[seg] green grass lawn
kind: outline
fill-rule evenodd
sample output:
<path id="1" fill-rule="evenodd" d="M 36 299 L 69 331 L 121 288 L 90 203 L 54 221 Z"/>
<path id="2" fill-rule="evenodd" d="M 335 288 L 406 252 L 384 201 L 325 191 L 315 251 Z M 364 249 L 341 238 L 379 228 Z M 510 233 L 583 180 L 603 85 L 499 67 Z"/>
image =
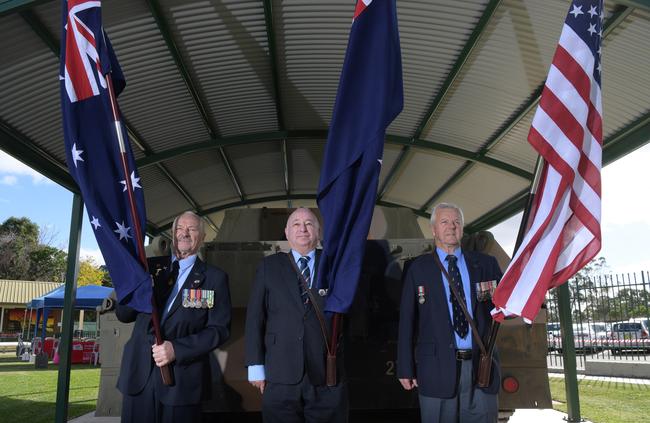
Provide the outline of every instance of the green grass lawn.
<path id="1" fill-rule="evenodd" d="M 26 363 L 19 360 L 14 353 L 0 353 L 0 421 L 25 422 L 50 422 L 54 421 L 58 372 L 58 366 L 50 364 L 47 369 L 35 369 L 33 364 Z M 100 369 L 89 365 L 73 365 L 71 372 L 68 417 L 73 418 L 95 410 L 99 385 Z"/>
<path id="2" fill-rule="evenodd" d="M 587 380 L 581 380 L 578 387 L 580 403 L 581 417 L 596 423 L 633 423 L 647 421 L 650 414 L 650 386 L 633 384 Z M 561 403 L 554 404 L 554 408 L 567 413 L 565 385 L 563 379 L 550 377 L 550 389 L 553 400 Z"/>

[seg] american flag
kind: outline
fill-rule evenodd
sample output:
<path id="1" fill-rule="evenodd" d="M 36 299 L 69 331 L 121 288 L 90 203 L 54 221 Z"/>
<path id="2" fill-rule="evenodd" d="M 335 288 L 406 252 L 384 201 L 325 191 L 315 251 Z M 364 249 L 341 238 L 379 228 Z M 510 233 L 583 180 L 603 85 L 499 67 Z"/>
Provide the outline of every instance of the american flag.
<path id="1" fill-rule="evenodd" d="M 117 96 L 125 85 L 124 78 L 109 40 L 102 27 L 101 2 L 97 1 L 70 0 L 63 2 L 60 71 L 61 100 L 66 156 L 69 170 L 79 187 L 89 216 L 91 225 L 111 277 L 119 301 L 143 312 L 151 312 L 151 278 L 139 260 L 138 245 L 142 239 L 146 221 L 143 190 L 124 126 L 114 117 L 113 106 L 117 112 L 117 104 L 112 104 L 108 90 L 108 77 L 110 73 Z M 137 219 L 130 210 L 129 195 L 133 195 Z M 126 177 L 122 163 L 123 156 L 131 172 Z M 118 142 L 118 129 L 122 143 Z"/>
<path id="2" fill-rule="evenodd" d="M 498 321 L 509 315 L 521 316 L 527 321 L 534 320 L 549 289 L 564 283 L 592 259 L 601 248 L 601 191 L 602 125 L 601 78 L 601 45 L 604 13 L 602 1 L 575 0 L 571 4 L 528 137 L 530 143 L 544 159 L 540 181 L 526 234 L 494 294 L 493 301 L 496 307 L 492 316 Z"/>

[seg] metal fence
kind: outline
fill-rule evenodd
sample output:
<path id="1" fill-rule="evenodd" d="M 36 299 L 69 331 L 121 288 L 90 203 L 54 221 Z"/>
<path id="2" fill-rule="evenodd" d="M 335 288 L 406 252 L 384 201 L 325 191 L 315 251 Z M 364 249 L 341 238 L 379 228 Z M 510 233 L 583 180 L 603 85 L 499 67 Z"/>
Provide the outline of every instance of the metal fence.
<path id="1" fill-rule="evenodd" d="M 571 306 L 576 359 L 578 369 L 584 369 L 585 362 L 591 360 L 629 360 L 650 361 L 650 272 L 642 272 L 628 274 L 589 276 L 579 276 L 568 281 L 571 297 Z M 559 319 L 557 290 L 553 289 L 547 295 L 546 307 L 548 316 L 547 331 L 549 353 L 548 358 L 548 367 L 563 367 L 562 356 L 562 344 Z"/>

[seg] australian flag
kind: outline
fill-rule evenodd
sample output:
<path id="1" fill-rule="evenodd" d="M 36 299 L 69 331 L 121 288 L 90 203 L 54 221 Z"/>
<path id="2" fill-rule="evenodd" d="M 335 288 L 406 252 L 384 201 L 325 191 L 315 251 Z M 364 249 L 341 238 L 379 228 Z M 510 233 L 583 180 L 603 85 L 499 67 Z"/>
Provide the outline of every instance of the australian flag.
<path id="1" fill-rule="evenodd" d="M 63 0 L 60 72 L 61 101 L 66 155 L 69 171 L 79 187 L 90 219 L 90 223 L 107 266 L 119 301 L 143 312 L 151 312 L 151 277 L 138 259 L 138 242 L 142 243 L 146 221 L 143 191 L 140 182 L 125 128 L 114 116 L 119 116 L 117 102 L 112 106 L 109 94 L 107 76 L 112 78 L 116 97 L 125 86 L 125 80 L 109 40 L 103 29 L 101 15 L 101 1 Z M 132 217 L 129 194 L 133 197 L 138 221 Z M 130 173 L 125 175 L 122 160 L 124 156 Z M 117 131 L 122 134 L 119 141 Z"/>
<path id="2" fill-rule="evenodd" d="M 329 285 L 329 293 L 325 307 L 326 311 L 346 314 L 353 300 L 360 275 L 365 246 L 375 204 L 386 129 L 403 108 L 403 91 L 400 47 L 395 0 L 358 0 L 351 29 L 323 160 L 317 199 L 324 222 L 323 253 L 320 266 L 320 286 Z"/>

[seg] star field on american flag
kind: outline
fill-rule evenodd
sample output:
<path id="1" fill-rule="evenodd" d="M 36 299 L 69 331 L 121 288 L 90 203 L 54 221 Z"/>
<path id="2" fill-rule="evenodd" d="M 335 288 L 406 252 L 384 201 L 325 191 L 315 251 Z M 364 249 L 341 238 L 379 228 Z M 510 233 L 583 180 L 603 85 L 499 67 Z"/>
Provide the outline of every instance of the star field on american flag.
<path id="1" fill-rule="evenodd" d="M 63 2 L 60 74 L 60 88 L 66 156 L 69 171 L 80 189 L 94 233 L 116 290 L 118 301 L 140 311 L 151 312 L 151 277 L 140 262 L 136 240 L 143 239 L 146 219 L 143 191 L 126 130 L 113 113 L 108 87 L 111 80 L 117 97 L 125 86 L 125 80 L 109 39 L 102 28 L 101 1 L 72 0 Z M 131 212 L 129 195 L 134 198 L 136 216 Z M 124 143 L 123 149 L 118 141 L 118 127 Z M 127 185 L 132 185 L 132 193 L 127 192 Z M 138 225 L 141 233 L 135 232 Z"/>
<path id="2" fill-rule="evenodd" d="M 493 296 L 495 307 L 493 315 L 496 320 L 502 320 L 505 316 L 518 315 L 529 321 L 534 320 L 549 289 L 564 283 L 592 259 L 601 248 L 601 182 L 602 150 L 601 46 L 603 30 L 603 2 L 575 0 L 571 4 L 527 140 L 544 160 L 540 180 L 527 226 L 529 228 Z"/>

